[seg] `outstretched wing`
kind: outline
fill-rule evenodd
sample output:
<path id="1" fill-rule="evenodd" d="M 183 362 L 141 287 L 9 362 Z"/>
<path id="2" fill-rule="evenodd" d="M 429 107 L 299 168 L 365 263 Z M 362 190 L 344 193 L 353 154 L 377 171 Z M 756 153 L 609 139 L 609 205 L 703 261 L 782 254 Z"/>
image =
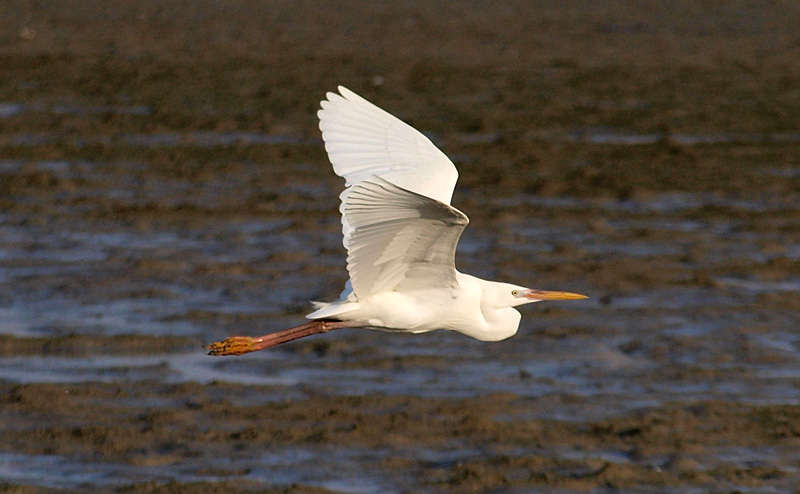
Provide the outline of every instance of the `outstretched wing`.
<path id="1" fill-rule="evenodd" d="M 405 189 L 379 177 L 374 176 L 351 187 L 343 205 L 344 217 L 352 229 L 348 250 L 348 268 L 353 290 L 359 299 L 385 291 L 396 290 L 400 291 L 427 288 L 447 288 L 457 286 L 454 258 L 458 240 L 469 221 L 466 215 L 448 204 Z"/>
<path id="2" fill-rule="evenodd" d="M 455 166 L 430 140 L 412 127 L 349 90 L 340 86 L 340 94 L 329 92 L 318 113 L 323 140 L 335 173 L 346 179 L 346 189 L 340 196 L 342 203 L 343 243 L 348 250 L 352 240 L 352 226 L 344 213 L 344 207 L 352 187 L 374 176 L 378 176 L 400 187 L 449 205 L 458 176 Z"/>

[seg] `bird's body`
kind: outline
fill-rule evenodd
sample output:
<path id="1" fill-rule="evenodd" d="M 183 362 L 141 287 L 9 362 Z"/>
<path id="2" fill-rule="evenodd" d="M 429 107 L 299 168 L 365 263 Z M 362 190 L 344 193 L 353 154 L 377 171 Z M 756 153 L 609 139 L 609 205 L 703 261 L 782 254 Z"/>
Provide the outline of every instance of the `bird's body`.
<path id="1" fill-rule="evenodd" d="M 515 335 L 522 315 L 513 307 L 543 300 L 561 300 L 587 298 L 579 294 L 534 290 L 510 284 L 484 280 L 456 271 L 454 260 L 457 242 L 469 221 L 466 215 L 449 205 L 458 175 L 453 163 L 421 133 L 345 88 L 339 87 L 340 94 L 328 93 L 318 114 L 325 147 L 335 172 L 347 182 L 341 197 L 343 243 L 348 252 L 347 265 L 350 279 L 337 302 L 316 304 L 317 309 L 306 317 L 313 321 L 300 326 L 261 337 L 233 337 L 207 346 L 211 355 L 238 355 L 313 334 L 346 327 L 361 327 L 418 333 L 441 329 L 456 331 L 483 341 L 498 341 Z"/>
<path id="2" fill-rule="evenodd" d="M 426 288 L 410 291 L 385 291 L 358 300 L 353 298 L 326 304 L 306 317 L 310 319 L 334 319 L 366 322 L 369 327 L 391 330 L 401 330 L 412 333 L 421 333 L 439 329 L 453 330 L 483 341 L 498 341 L 515 335 L 522 315 L 512 307 L 492 307 L 484 293 L 492 282 L 457 272 L 457 285 L 450 289 Z M 506 285 L 506 290 L 510 292 L 517 287 Z"/>

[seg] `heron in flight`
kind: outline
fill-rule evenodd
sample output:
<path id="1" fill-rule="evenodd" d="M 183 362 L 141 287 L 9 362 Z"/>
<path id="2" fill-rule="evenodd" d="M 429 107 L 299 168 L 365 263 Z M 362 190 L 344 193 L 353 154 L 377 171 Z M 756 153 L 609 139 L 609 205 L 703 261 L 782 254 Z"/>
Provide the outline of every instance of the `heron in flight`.
<path id="1" fill-rule="evenodd" d="M 449 204 L 459 175 L 453 163 L 423 134 L 341 85 L 338 93 L 329 92 L 318 113 L 323 140 L 335 173 L 346 180 L 345 189 L 340 195 L 344 246 L 347 251 L 347 268 L 350 278 L 337 301 L 329 303 L 314 303 L 316 310 L 305 317 L 311 321 L 299 326 L 258 337 L 235 336 L 207 345 L 209 355 L 241 355 L 307 336 L 337 329 L 358 327 L 419 333 L 440 329 L 455 331 L 482 341 L 500 341 L 517 333 L 521 317 L 515 306 L 547 300 L 571 300 L 588 298 L 581 294 L 533 289 L 511 284 L 485 280 L 456 271 L 454 260 L 458 240 L 469 221 L 466 215 Z"/>

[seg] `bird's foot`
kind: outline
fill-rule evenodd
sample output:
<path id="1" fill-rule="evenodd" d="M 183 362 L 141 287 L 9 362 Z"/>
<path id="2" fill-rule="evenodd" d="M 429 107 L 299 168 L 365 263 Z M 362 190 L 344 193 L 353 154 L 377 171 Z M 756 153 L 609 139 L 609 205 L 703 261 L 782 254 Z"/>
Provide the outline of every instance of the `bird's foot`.
<path id="1" fill-rule="evenodd" d="M 255 346 L 260 340 L 259 338 L 244 336 L 232 336 L 222 341 L 214 342 L 209 344 L 205 347 L 208 351 L 208 355 L 217 356 L 222 356 L 235 355 L 237 356 L 257 350 Z"/>

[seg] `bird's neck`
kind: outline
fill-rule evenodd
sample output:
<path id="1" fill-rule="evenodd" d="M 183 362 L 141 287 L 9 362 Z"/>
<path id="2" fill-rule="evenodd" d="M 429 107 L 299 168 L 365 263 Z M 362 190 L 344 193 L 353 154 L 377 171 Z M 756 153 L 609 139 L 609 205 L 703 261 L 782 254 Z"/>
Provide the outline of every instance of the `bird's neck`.
<path id="1" fill-rule="evenodd" d="M 483 341 L 499 341 L 511 337 L 517 333 L 521 319 L 521 315 L 516 309 L 508 307 L 500 309 L 490 309 L 484 311 L 484 317 L 491 330 L 492 339 Z"/>
<path id="2" fill-rule="evenodd" d="M 494 292 L 492 288 L 498 283 L 485 280 L 469 275 L 457 272 L 457 278 L 463 290 L 474 293 L 475 300 L 480 302 L 480 311 L 485 323 L 468 331 L 460 328 L 460 331 L 474 338 L 484 341 L 499 341 L 511 337 L 517 332 L 521 318 L 521 314 L 513 308 L 499 306 L 497 301 L 489 298 Z"/>

